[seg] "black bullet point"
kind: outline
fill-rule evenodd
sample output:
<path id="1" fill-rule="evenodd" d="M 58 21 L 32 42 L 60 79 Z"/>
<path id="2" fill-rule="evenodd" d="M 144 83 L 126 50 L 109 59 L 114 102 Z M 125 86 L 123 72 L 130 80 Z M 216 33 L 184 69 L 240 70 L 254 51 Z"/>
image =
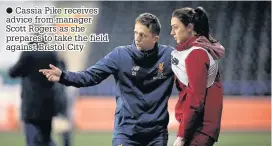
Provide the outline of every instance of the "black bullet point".
<path id="1" fill-rule="evenodd" d="M 12 11 L 12 7 L 11 9 L 10 7 L 6 9 L 6 11 L 8 14 L 12 13 L 13 9 Z"/>

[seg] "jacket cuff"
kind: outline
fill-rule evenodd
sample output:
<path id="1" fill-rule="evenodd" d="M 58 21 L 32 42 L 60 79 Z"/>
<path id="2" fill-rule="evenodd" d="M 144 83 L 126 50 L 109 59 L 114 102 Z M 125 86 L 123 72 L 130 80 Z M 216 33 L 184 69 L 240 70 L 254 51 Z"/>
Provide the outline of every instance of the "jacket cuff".
<path id="1" fill-rule="evenodd" d="M 62 71 L 60 78 L 59 83 L 65 83 L 62 81 L 66 80 L 64 79 L 66 72 L 64 71 Z"/>

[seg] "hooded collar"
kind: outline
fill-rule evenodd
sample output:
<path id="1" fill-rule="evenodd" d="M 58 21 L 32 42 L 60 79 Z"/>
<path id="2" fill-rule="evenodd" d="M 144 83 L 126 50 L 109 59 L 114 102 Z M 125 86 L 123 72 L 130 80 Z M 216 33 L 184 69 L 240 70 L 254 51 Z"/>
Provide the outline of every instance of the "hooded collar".
<path id="1" fill-rule="evenodd" d="M 192 47 L 193 46 L 193 42 L 199 37 L 196 36 L 192 36 L 194 37 L 191 37 L 184 42 L 179 43 L 176 47 L 177 50 L 179 51 L 183 51 L 188 49 Z"/>
<path id="2" fill-rule="evenodd" d="M 214 43 L 211 43 L 206 37 L 202 36 L 192 36 L 194 37 L 190 37 L 186 42 L 183 42 L 177 45 L 176 48 L 179 51 L 187 50 L 193 46 L 198 46 L 203 48 L 207 50 L 212 56 L 215 60 L 217 60 L 223 57 L 225 52 L 225 48 L 218 42 Z"/>
<path id="3" fill-rule="evenodd" d="M 135 42 L 134 40 L 133 43 L 131 46 L 132 46 L 131 51 L 132 54 L 135 59 L 140 60 L 145 59 L 151 57 L 157 56 L 158 54 L 158 43 L 155 43 L 155 45 L 153 49 L 146 51 L 142 51 L 137 49 Z"/>

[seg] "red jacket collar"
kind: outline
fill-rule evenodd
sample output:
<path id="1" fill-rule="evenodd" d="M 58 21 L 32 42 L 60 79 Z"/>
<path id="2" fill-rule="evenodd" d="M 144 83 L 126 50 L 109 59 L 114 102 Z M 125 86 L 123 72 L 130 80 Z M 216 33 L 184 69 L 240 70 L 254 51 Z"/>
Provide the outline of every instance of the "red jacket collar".
<path id="1" fill-rule="evenodd" d="M 193 36 L 191 37 L 186 41 L 181 43 L 180 43 L 176 46 L 176 50 L 181 51 L 188 49 L 194 45 L 193 41 L 194 42 L 198 37 L 199 36 Z"/>

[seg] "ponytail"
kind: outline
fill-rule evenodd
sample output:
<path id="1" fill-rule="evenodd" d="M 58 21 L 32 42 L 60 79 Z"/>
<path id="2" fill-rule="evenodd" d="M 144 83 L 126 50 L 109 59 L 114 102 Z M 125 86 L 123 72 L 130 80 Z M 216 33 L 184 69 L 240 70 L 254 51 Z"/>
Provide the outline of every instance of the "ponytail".
<path id="1" fill-rule="evenodd" d="M 208 39 L 213 43 L 218 42 L 213 38 L 212 38 L 210 34 L 209 21 L 208 16 L 205 10 L 201 7 L 198 7 L 194 10 L 195 14 L 194 12 L 193 22 L 194 26 L 194 30 L 196 33 L 196 35 L 204 36 Z"/>

